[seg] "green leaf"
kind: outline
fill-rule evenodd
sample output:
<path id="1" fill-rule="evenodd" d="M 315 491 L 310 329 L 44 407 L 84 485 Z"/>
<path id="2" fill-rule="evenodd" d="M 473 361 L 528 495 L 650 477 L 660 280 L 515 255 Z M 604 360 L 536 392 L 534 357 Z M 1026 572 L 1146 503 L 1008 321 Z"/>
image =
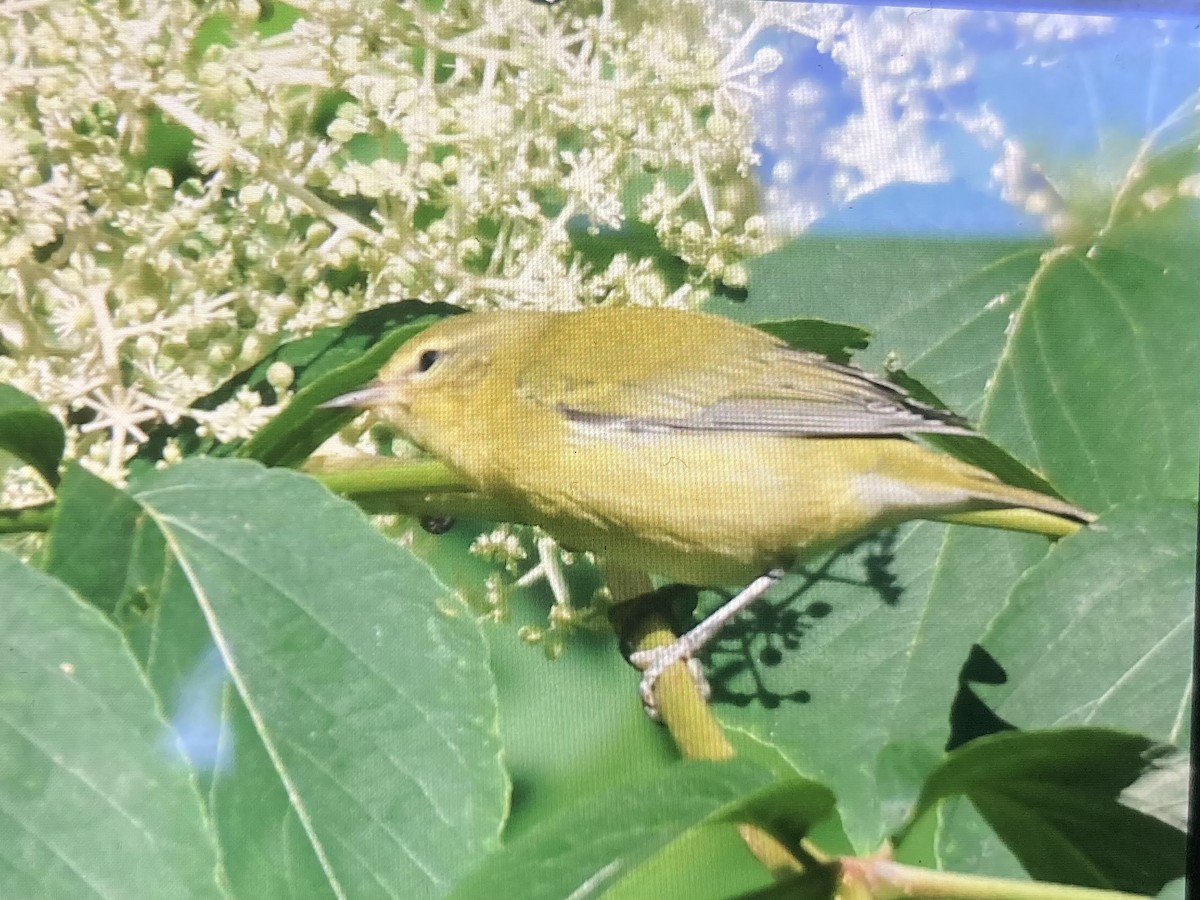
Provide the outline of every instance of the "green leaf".
<path id="1" fill-rule="evenodd" d="M 788 320 L 756 322 L 754 326 L 784 341 L 793 347 L 819 353 L 839 363 L 848 363 L 854 353 L 868 346 L 870 334 L 867 330 L 854 326 L 814 319 L 792 319 Z"/>
<path id="2" fill-rule="evenodd" d="M 192 699 L 184 700 L 187 683 L 211 647 L 210 631 L 177 559 L 169 553 L 161 531 L 134 497 L 74 464 L 67 469 L 59 494 L 59 512 L 49 533 L 43 567 L 105 613 L 118 625 L 160 700 L 161 706 L 173 719 L 181 714 L 181 704 L 194 705 Z M 207 768 L 197 756 L 212 748 L 217 727 L 206 749 L 199 748 L 193 740 L 184 740 L 184 747 L 200 769 Z"/>
<path id="3" fill-rule="evenodd" d="M 1187 501 L 1157 501 L 1122 506 L 1102 517 L 1098 527 L 1066 540 L 1018 582 L 1007 605 L 981 640 L 993 671 L 984 683 L 971 683 L 972 693 L 990 705 L 993 716 L 1027 729 L 1079 724 L 1100 725 L 1137 731 L 1163 741 L 1186 746 L 1190 739 L 1192 639 L 1194 630 L 1195 504 Z M 943 815 L 938 843 L 943 861 L 957 868 L 997 875 L 1013 875 L 1006 852 L 988 826 L 959 804 L 951 804 Z M 1173 825 L 1185 814 L 1186 787 L 1172 794 L 1164 785 L 1177 784 L 1178 777 L 1157 764 L 1129 789 L 1129 805 Z"/>
<path id="4" fill-rule="evenodd" d="M 131 496 L 76 466 L 68 469 L 59 492 L 60 512 L 48 537 L 47 570 L 66 581 L 86 599 L 108 612 L 125 634 L 126 639 L 181 738 L 182 748 L 203 783 L 206 802 L 218 833 L 227 880 L 238 896 L 285 896 L 301 890 L 306 897 L 333 896 L 330 883 L 239 695 L 225 679 L 219 656 L 214 659 L 210 630 L 179 561 L 168 552 L 161 532 Z"/>
<path id="5" fill-rule="evenodd" d="M 748 848 L 745 841 L 737 830 L 724 825 L 711 825 L 693 828 L 636 868 L 626 877 L 604 893 L 604 900 L 644 900 L 649 897 L 659 900 L 726 900 L 744 895 L 746 891 L 769 886 L 773 883 L 772 876 Z"/>
<path id="6" fill-rule="evenodd" d="M 918 815 L 940 799 L 964 794 L 1034 878 L 1140 893 L 1155 893 L 1185 870 L 1186 833 L 1130 807 L 1122 799 L 1124 792 L 1155 765 L 1166 749 L 1141 736 L 1090 728 L 1037 732 L 1008 732 L 980 738 L 949 754 L 928 781 L 918 806 Z M 964 860 L 943 856 L 942 863 L 954 870 Z"/>
<path id="7" fill-rule="evenodd" d="M 196 460 L 137 481 L 130 492 L 164 535 L 168 551 L 179 563 L 252 723 L 331 884 L 349 896 L 434 896 L 495 843 L 507 803 L 507 784 L 499 763 L 494 688 L 477 624 L 420 563 L 381 536 L 351 504 L 335 498 L 308 477 L 244 462 Z"/>
<path id="8" fill-rule="evenodd" d="M 807 781 L 773 786 L 770 774 L 755 765 L 736 759 L 727 763 L 685 762 L 656 777 L 604 791 L 547 818 L 495 854 L 456 887 L 450 897 L 462 900 L 512 895 L 516 885 L 525 900 L 598 897 L 671 842 L 704 824 L 752 822 L 772 830 L 784 829 L 790 836 L 801 833 L 831 811 L 832 798 L 826 789 Z"/>
<path id="9" fill-rule="evenodd" d="M 715 305 L 714 309 L 744 321 L 805 316 L 874 323 L 875 340 L 858 362 L 879 369 L 887 358 L 933 389 L 952 409 L 978 421 L 984 434 L 1044 475 L 1070 498 L 1100 511 L 1121 500 L 1145 496 L 1195 496 L 1200 426 L 1200 387 L 1178 377 L 1196 363 L 1200 313 L 1193 295 L 1200 271 L 1194 248 L 1200 237 L 1196 202 L 1177 199 L 1082 246 L 1054 248 L 1045 241 L 1012 242 L 857 238 L 802 238 L 751 263 L 751 294 L 745 303 Z"/>
<path id="10" fill-rule="evenodd" d="M 1191 671 L 1194 619 L 1197 505 L 1190 501 L 1160 501 L 1131 504 L 1102 517 L 1097 528 L 1071 537 L 1023 577 L 981 643 L 1006 675 L 1002 683 L 973 686 L 976 693 L 1003 719 L 1021 728 L 1045 728 L 1087 724 L 1129 730 L 1184 747 L 1190 739 Z"/>
<path id="11" fill-rule="evenodd" d="M 1090 246 L 1057 252 L 1045 260 L 1030 286 L 989 395 L 986 433 L 1007 449 L 1045 474 L 1066 496 L 1098 512 L 1130 499 L 1197 496 L 1196 470 L 1200 464 L 1200 385 L 1178 375 L 1197 363 L 1200 308 L 1193 296 L 1200 272 L 1195 246 L 1200 240 L 1198 203 L 1178 201 L 1111 232 Z"/>
<path id="12" fill-rule="evenodd" d="M 61 424 L 34 399 L 8 384 L 0 384 L 0 450 L 6 451 L 37 470 L 47 483 L 54 487 L 58 482 L 58 467 L 65 445 L 65 436 Z"/>
<path id="13" fill-rule="evenodd" d="M 1198 368 L 1196 204 L 1179 199 L 1108 232 L 1091 246 L 1052 248 L 1048 242 L 873 238 L 803 238 L 751 263 L 750 297 L 743 303 L 715 303 L 712 309 L 748 322 L 810 317 L 873 323 L 875 340 L 857 359 L 869 369 L 898 364 L 957 412 L 968 414 L 1013 463 L 987 451 L 976 460 L 1014 479 L 1029 468 L 1072 500 L 1099 512 L 1135 496 L 1196 496 L 1200 399 L 1195 381 L 1180 382 L 1179 372 Z M 859 852 L 874 850 L 916 798 L 922 771 L 933 766 L 950 738 L 950 711 L 963 663 L 1021 576 L 1048 553 L 1050 543 L 1027 535 L 921 523 L 908 526 L 814 569 L 819 576 L 810 586 L 801 578 L 781 585 L 711 654 L 723 722 L 773 744 L 801 772 L 834 788 L 847 834 Z M 1103 550 L 1093 546 L 1090 565 L 1097 578 L 1108 572 Z M 1056 554 L 1083 536 L 1060 540 Z M 1058 603 L 1053 594 L 1043 599 L 1043 609 Z M 1174 656 L 1177 673 L 1187 657 Z"/>
<path id="14" fill-rule="evenodd" d="M 665 729 L 651 727 L 636 697 L 639 673 L 623 659 L 611 630 L 572 632 L 559 657 L 549 660 L 543 647 L 530 645 L 520 638 L 522 628 L 545 628 L 553 599 L 545 581 L 526 588 L 505 591 L 506 614 L 503 622 L 483 629 L 499 693 L 500 726 L 506 767 L 513 781 L 512 811 L 504 830 L 505 841 L 514 839 L 549 816 L 610 785 L 667 772 L 678 762 L 678 752 Z M 477 537 L 493 527 L 483 522 L 458 521 L 448 533 L 433 535 L 409 522 L 397 537 L 418 557 L 429 564 L 436 576 L 480 610 L 488 610 L 487 579 L 495 574 L 495 564 L 468 550 Z M 581 561 L 564 569 L 571 596 L 580 604 L 601 585 L 598 573 Z M 536 555 L 531 539 L 526 550 Z"/>
<path id="15" fill-rule="evenodd" d="M 5 852 L 0 860 L 0 880 L 7 895 L 36 897 L 124 896 L 221 897 L 217 881 L 218 859 L 199 795 L 144 678 L 116 630 L 97 610 L 81 602 L 64 585 L 0 550 L 0 582 L 3 586 L 0 625 L 4 646 L 0 657 L 0 833 Z"/>
<path id="16" fill-rule="evenodd" d="M 48 534 L 42 567 L 107 614 L 113 614 L 128 589 L 126 578 L 138 528 L 140 507 L 130 496 L 77 464 L 67 466 L 58 493 L 56 516 Z"/>
<path id="17" fill-rule="evenodd" d="M 926 774 L 936 763 L 948 736 L 949 710 L 963 658 L 995 610 L 984 593 L 980 602 L 965 603 L 964 579 L 1010 583 L 1046 550 L 1044 539 L 963 528 L 953 539 L 946 537 L 951 526 L 919 524 L 878 535 L 786 579 L 738 622 L 724 629 L 708 659 L 719 717 L 732 728 L 746 731 L 776 748 L 802 774 L 826 783 L 835 791 L 847 835 L 858 852 L 870 852 L 905 819 Z M 933 569 L 940 549 L 949 542 L 970 564 L 966 571 Z"/>
<path id="18" fill-rule="evenodd" d="M 198 772 L 222 848 L 229 880 L 239 896 L 436 896 L 495 844 L 507 804 L 507 783 L 498 758 L 495 691 L 478 626 L 424 565 L 380 535 L 359 511 L 302 474 L 265 470 L 249 461 L 195 460 L 135 480 L 121 505 L 105 498 L 102 484 L 73 476 L 67 485 L 81 496 L 63 507 L 73 515 L 55 525 L 97 551 L 123 554 L 124 570 L 112 565 L 108 581 L 91 579 L 89 590 L 107 599 Z M 109 544 L 86 528 L 119 531 L 112 519 L 87 520 L 84 493 L 98 506 L 130 512 L 132 538 Z"/>
<path id="19" fill-rule="evenodd" d="M 290 796 L 252 718 L 233 685 L 226 683 L 219 694 L 219 732 L 215 760 L 224 763 L 218 777 L 212 779 L 208 793 L 229 880 L 240 897 L 264 897 L 294 896 L 309 899 L 336 897 L 332 880 L 322 866 L 293 797 Z"/>

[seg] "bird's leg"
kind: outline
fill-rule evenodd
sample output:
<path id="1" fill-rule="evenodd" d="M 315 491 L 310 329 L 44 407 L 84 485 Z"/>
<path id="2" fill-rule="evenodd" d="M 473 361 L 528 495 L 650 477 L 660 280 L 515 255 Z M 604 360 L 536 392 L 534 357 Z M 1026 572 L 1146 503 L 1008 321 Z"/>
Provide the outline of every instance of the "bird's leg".
<path id="1" fill-rule="evenodd" d="M 639 688 L 644 706 L 650 717 L 658 719 L 653 691 L 656 681 L 669 666 L 679 661 L 685 661 L 707 697 L 707 685 L 693 656 L 702 648 L 734 617 L 762 596 L 784 576 L 784 570 L 775 569 L 756 579 L 739 593 L 690 630 L 668 645 L 630 654 L 629 661 L 644 673 Z"/>

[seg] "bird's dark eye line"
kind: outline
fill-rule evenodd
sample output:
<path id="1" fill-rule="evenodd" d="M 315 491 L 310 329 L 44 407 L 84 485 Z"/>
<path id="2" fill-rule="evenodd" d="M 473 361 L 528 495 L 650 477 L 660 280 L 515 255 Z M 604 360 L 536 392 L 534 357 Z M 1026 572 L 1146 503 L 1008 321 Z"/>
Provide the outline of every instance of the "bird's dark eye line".
<path id="1" fill-rule="evenodd" d="M 441 351 L 435 350 L 425 350 L 420 355 L 418 359 L 417 371 L 421 373 L 427 372 L 437 363 L 441 356 Z"/>

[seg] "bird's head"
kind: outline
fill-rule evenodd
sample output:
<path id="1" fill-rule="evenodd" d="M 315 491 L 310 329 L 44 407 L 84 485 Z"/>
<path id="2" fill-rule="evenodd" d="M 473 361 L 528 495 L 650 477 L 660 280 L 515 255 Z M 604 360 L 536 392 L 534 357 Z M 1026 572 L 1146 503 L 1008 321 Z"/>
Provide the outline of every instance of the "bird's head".
<path id="1" fill-rule="evenodd" d="M 464 434 L 481 427 L 489 416 L 494 416 L 498 405 L 510 402 L 510 396 L 490 396 L 496 391 L 502 391 L 506 376 L 511 387 L 513 366 L 521 362 L 521 349 L 544 325 L 545 315 L 531 312 L 493 311 L 452 316 L 438 321 L 403 344 L 379 372 L 377 380 L 326 403 L 324 407 L 370 407 L 431 453 L 441 456 L 454 455 L 446 443 L 461 440 Z"/>

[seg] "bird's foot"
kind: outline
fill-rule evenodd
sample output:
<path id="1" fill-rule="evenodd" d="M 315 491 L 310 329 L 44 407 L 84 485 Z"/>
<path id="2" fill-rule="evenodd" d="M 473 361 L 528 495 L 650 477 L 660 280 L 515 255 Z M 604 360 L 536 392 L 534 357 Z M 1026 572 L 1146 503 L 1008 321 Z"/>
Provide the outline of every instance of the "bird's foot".
<path id="1" fill-rule="evenodd" d="M 784 571 L 775 569 L 756 579 L 738 594 L 689 631 L 665 646 L 635 652 L 629 657 L 631 664 L 643 671 L 640 692 L 644 707 L 653 720 L 660 720 L 654 696 L 655 681 L 675 662 L 685 661 L 698 688 L 707 700 L 711 695 L 711 690 L 693 655 L 710 642 L 719 630 L 738 613 L 764 594 L 783 577 Z"/>
<path id="2" fill-rule="evenodd" d="M 711 688 L 698 660 L 692 656 L 693 648 L 690 641 L 684 636 L 665 646 L 635 652 L 629 656 L 630 663 L 644 673 L 639 686 L 639 691 L 645 711 L 654 721 L 661 721 L 654 690 L 659 677 L 671 666 L 678 662 L 684 662 L 692 679 L 705 701 L 711 697 Z"/>

